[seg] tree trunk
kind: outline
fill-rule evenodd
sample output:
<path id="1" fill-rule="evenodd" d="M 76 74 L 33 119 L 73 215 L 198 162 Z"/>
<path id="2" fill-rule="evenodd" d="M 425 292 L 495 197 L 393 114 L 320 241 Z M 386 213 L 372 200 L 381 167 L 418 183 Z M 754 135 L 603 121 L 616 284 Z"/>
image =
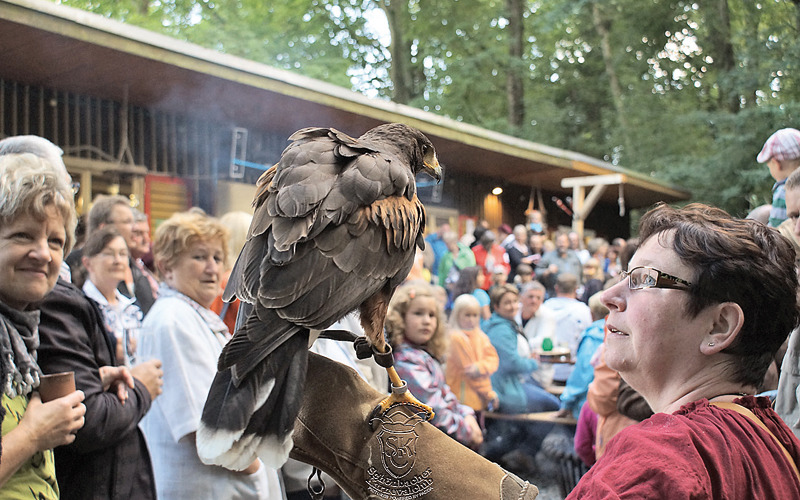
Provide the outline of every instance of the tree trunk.
<path id="1" fill-rule="evenodd" d="M 391 58 L 390 69 L 390 76 L 393 87 L 393 101 L 402 104 L 407 104 L 413 96 L 410 54 L 410 44 L 405 41 L 404 17 L 403 5 L 400 0 L 382 0 L 379 4 L 384 11 L 387 18 L 391 39 L 389 49 Z"/>
<path id="2" fill-rule="evenodd" d="M 710 24 L 710 33 L 715 61 L 721 78 L 718 80 L 720 107 L 732 113 L 737 113 L 740 109 L 740 100 L 735 87 L 730 78 L 736 68 L 733 44 L 731 40 L 731 30 L 728 0 L 717 0 L 715 12 L 716 22 Z"/>
<path id="3" fill-rule="evenodd" d="M 609 86 L 613 104 L 619 121 L 622 134 L 623 143 L 628 157 L 632 156 L 634 152 L 629 134 L 629 126 L 625 109 L 622 89 L 617 74 L 613 59 L 610 38 L 610 27 L 611 21 L 604 17 L 597 2 L 592 2 L 593 23 L 596 31 L 600 38 L 601 50 L 607 76 L 609 80 Z"/>
<path id="4" fill-rule="evenodd" d="M 515 128 L 521 127 L 525 118 L 523 80 L 523 71 L 524 63 L 522 54 L 524 33 L 523 20 L 523 0 L 505 0 L 508 14 L 509 50 L 509 59 L 506 88 L 507 86 L 508 119 L 509 125 Z"/>
<path id="5" fill-rule="evenodd" d="M 795 16 L 795 26 L 798 32 L 800 32 L 800 0 L 792 0 L 793 3 L 796 9 Z"/>

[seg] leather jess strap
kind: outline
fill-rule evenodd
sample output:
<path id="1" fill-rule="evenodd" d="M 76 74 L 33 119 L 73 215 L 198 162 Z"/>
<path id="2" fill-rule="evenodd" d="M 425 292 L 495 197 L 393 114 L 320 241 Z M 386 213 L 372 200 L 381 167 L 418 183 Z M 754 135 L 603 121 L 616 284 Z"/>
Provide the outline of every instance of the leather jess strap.
<path id="1" fill-rule="evenodd" d="M 746 417 L 769 434 L 778 446 L 783 452 L 793 469 L 799 482 L 800 480 L 800 471 L 799 471 L 796 463 L 788 451 L 779 440 L 753 412 L 744 406 L 735 403 L 725 402 L 710 402 L 710 404 L 717 407 L 734 411 Z"/>

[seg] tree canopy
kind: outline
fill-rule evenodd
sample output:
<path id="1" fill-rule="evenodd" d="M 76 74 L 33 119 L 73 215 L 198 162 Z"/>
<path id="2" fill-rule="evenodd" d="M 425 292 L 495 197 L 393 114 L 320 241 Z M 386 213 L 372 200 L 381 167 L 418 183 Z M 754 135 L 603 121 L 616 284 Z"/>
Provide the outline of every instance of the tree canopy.
<path id="1" fill-rule="evenodd" d="M 800 0 L 768 0 L 753 2 L 658 0 L 288 0 L 61 0 L 61 3 L 157 31 L 207 47 L 313 77 L 379 98 L 391 99 L 461 121 L 544 144 L 576 151 L 680 185 L 693 193 L 693 200 L 715 204 L 739 216 L 770 199 L 771 180 L 767 168 L 754 160 L 766 138 L 777 128 L 800 125 L 800 87 L 796 67 L 800 62 Z"/>

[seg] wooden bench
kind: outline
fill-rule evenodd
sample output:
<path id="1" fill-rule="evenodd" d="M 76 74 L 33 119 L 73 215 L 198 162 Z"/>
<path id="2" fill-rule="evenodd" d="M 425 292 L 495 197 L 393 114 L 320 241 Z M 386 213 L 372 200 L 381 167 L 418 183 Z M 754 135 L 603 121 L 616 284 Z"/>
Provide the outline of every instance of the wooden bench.
<path id="1" fill-rule="evenodd" d="M 488 411 L 483 413 L 484 417 L 489 419 L 530 422 L 547 422 L 573 426 L 577 425 L 577 419 L 571 416 L 565 417 L 556 417 L 558 411 L 551 411 L 530 413 L 518 414 L 508 414 Z"/>

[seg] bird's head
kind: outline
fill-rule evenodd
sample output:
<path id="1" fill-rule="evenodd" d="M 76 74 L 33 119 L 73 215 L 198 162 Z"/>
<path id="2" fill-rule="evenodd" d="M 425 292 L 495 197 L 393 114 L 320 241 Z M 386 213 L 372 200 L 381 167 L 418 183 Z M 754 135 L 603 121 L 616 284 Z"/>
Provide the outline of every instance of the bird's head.
<path id="1" fill-rule="evenodd" d="M 423 172 L 440 181 L 442 177 L 442 169 L 439 163 L 433 144 L 422 132 L 415 128 L 399 123 L 391 123 L 374 127 L 359 139 L 366 142 L 377 141 L 382 144 L 390 144 L 399 149 L 402 154 L 408 158 L 414 174 Z"/>
<path id="2" fill-rule="evenodd" d="M 416 129 L 402 125 L 409 130 L 412 139 L 416 145 L 414 153 L 414 160 L 412 164 L 415 175 L 420 172 L 426 173 L 435 179 L 438 183 L 442 177 L 442 170 L 438 160 L 433 144 L 423 133 Z"/>
<path id="3" fill-rule="evenodd" d="M 440 165 L 434 148 L 431 142 L 422 133 L 418 133 L 423 140 L 419 144 L 422 155 L 422 167 L 415 171 L 415 173 L 424 172 L 436 179 L 437 182 L 441 181 L 442 175 L 442 170 Z"/>

